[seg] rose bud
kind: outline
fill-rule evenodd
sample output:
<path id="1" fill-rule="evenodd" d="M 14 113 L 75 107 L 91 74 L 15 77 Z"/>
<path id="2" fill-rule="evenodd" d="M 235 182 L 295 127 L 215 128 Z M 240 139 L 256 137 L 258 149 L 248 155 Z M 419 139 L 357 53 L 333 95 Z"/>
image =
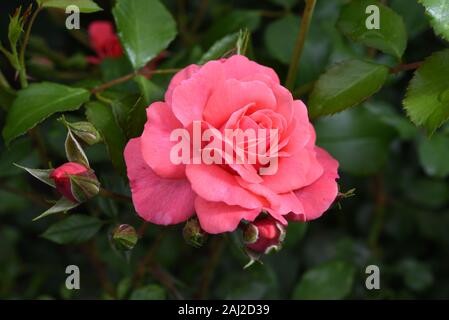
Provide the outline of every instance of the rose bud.
<path id="1" fill-rule="evenodd" d="M 273 250 L 278 251 L 281 247 L 283 241 L 285 237 L 285 228 L 279 223 L 273 219 L 269 217 L 264 217 L 246 225 L 243 230 L 243 238 L 246 248 L 251 250 L 257 253 L 266 254 Z"/>
<path id="2" fill-rule="evenodd" d="M 76 136 L 89 145 L 92 145 L 97 143 L 101 141 L 101 137 L 99 133 L 96 129 L 90 122 L 82 121 L 81 122 L 69 123 L 67 123 L 67 124 L 69 128 Z"/>
<path id="3" fill-rule="evenodd" d="M 92 169 L 90 169 L 76 162 L 68 162 L 53 170 L 49 177 L 54 180 L 58 192 L 68 199 L 74 202 L 83 202 L 99 193 L 99 183 Z"/>
<path id="4" fill-rule="evenodd" d="M 201 247 L 204 243 L 206 239 L 207 235 L 202 229 L 197 218 L 193 217 L 187 221 L 183 229 L 183 236 L 186 242 L 195 247 Z"/>
<path id="5" fill-rule="evenodd" d="M 60 121 L 77 137 L 87 144 L 90 145 L 96 144 L 102 140 L 102 138 L 100 134 L 94 126 L 89 122 L 85 121 L 73 122 L 68 122 L 63 115 L 62 117 L 58 119 Z"/>
<path id="6" fill-rule="evenodd" d="M 93 64 L 97 64 L 101 63 L 104 59 L 109 58 L 118 58 L 123 56 L 123 49 L 121 45 L 118 37 L 114 30 L 114 26 L 111 22 L 107 21 L 94 21 L 89 25 L 88 30 L 89 38 L 92 49 L 96 52 L 97 56 L 91 56 L 87 57 L 89 62 Z"/>
<path id="7" fill-rule="evenodd" d="M 121 224 L 115 228 L 113 232 L 112 237 L 113 242 L 116 249 L 122 251 L 128 251 L 133 249 L 136 244 L 138 240 L 137 232 L 133 226 L 125 224 Z"/>

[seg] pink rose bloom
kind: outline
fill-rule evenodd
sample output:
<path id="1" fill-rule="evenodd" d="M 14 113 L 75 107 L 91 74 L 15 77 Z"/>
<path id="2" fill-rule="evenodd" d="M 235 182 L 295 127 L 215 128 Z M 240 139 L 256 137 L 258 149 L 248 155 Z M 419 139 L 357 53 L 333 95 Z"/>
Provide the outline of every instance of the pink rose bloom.
<path id="1" fill-rule="evenodd" d="M 123 50 L 117 35 L 116 34 L 112 23 L 108 21 L 94 21 L 89 25 L 88 30 L 89 38 L 92 49 L 96 52 L 97 56 L 92 56 L 88 57 L 88 61 L 93 64 L 101 63 L 102 60 L 106 58 L 120 58 L 123 54 Z"/>
<path id="2" fill-rule="evenodd" d="M 238 54 L 228 59 L 207 62 L 204 66 L 191 65 L 180 71 L 173 77 L 166 93 L 164 102 L 156 102 L 147 107 L 147 122 L 142 135 L 129 141 L 124 152 L 134 205 L 137 212 L 142 218 L 153 223 L 167 225 L 183 222 L 196 213 L 202 228 L 212 234 L 234 231 L 242 220 L 254 221 L 263 210 L 285 226 L 288 220 L 306 221 L 318 218 L 330 207 L 337 195 L 338 162 L 324 150 L 316 146 L 314 129 L 308 118 L 306 106 L 299 100 L 294 100 L 290 92 L 280 84 L 279 78 L 272 69 L 262 66 Z M 190 131 L 194 122 L 201 121 L 202 127 L 218 129 L 221 133 L 226 129 L 256 129 L 261 128 L 278 129 L 278 166 L 276 172 L 270 175 L 260 175 L 261 164 L 238 164 L 174 164 L 170 157 L 170 152 L 177 141 L 171 141 L 170 136 L 174 129 L 184 128 Z"/>

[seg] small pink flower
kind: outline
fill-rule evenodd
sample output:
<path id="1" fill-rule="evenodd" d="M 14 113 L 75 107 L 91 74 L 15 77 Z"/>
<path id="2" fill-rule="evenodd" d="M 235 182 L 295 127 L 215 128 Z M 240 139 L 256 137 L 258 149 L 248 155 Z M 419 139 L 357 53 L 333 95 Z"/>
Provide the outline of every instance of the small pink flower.
<path id="1" fill-rule="evenodd" d="M 257 253 L 265 254 L 272 250 L 276 250 L 280 249 L 282 243 L 285 237 L 285 230 L 283 226 L 277 221 L 270 217 L 265 217 L 258 219 L 254 222 L 249 224 L 244 227 L 244 239 L 246 247 L 251 250 Z"/>
<path id="2" fill-rule="evenodd" d="M 90 42 L 92 49 L 96 52 L 97 56 L 92 56 L 88 57 L 88 61 L 93 64 L 97 64 L 101 62 L 104 58 L 120 58 L 123 54 L 123 50 L 117 35 L 116 34 L 112 23 L 108 21 L 94 21 L 88 26 L 88 31 Z"/>
<path id="3" fill-rule="evenodd" d="M 165 95 L 165 101 L 152 103 L 147 109 L 147 122 L 142 135 L 129 141 L 124 152 L 134 205 L 137 212 L 142 218 L 153 223 L 165 225 L 181 223 L 196 213 L 202 229 L 211 234 L 234 231 L 242 220 L 254 221 L 263 211 L 285 226 L 288 220 L 306 221 L 318 218 L 331 206 L 337 195 L 338 162 L 324 150 L 315 145 L 315 131 L 309 120 L 306 107 L 302 101 L 294 100 L 290 92 L 282 86 L 276 73 L 270 68 L 258 64 L 238 54 L 229 58 L 209 62 L 202 66 L 190 65 L 176 74 L 171 81 Z M 248 163 L 238 164 L 174 163 L 171 158 L 171 152 L 176 142 L 169 138 L 175 129 L 191 130 L 198 121 L 202 127 L 215 129 L 222 133 L 227 129 L 242 130 L 268 128 L 278 131 L 278 168 L 274 174 L 262 176 L 260 163 L 252 164 Z"/>
<path id="4" fill-rule="evenodd" d="M 89 169 L 82 165 L 78 163 L 72 162 L 68 162 L 53 170 L 49 177 L 54 180 L 58 192 L 68 199 L 74 202 L 79 202 L 73 194 L 71 185 L 70 176 L 71 175 L 75 176 L 88 177 L 96 180 L 95 174 Z"/>

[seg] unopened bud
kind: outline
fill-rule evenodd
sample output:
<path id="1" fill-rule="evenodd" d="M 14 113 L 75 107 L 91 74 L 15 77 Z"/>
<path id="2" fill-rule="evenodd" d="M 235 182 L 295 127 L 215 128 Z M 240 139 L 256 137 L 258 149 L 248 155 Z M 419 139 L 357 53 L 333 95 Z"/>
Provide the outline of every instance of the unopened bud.
<path id="1" fill-rule="evenodd" d="M 91 169 L 88 176 L 73 175 L 69 175 L 71 183 L 71 187 L 73 196 L 80 202 L 84 202 L 88 200 L 98 194 L 100 189 L 100 184 L 95 175 Z"/>
<path id="2" fill-rule="evenodd" d="M 186 242 L 195 247 L 201 247 L 205 242 L 207 235 L 201 228 L 201 227 L 197 218 L 193 217 L 187 221 L 183 229 L 183 236 Z"/>
<path id="3" fill-rule="evenodd" d="M 112 239 L 115 247 L 121 251 L 128 251 L 133 249 L 136 244 L 138 240 L 137 232 L 133 226 L 126 224 L 121 224 L 115 228 L 112 235 Z"/>
<path id="4" fill-rule="evenodd" d="M 76 136 L 89 145 L 92 145 L 97 143 L 101 141 L 101 137 L 99 133 L 96 129 L 90 122 L 82 121 L 81 122 L 69 123 L 67 123 L 67 124 L 69 128 Z"/>
<path id="5" fill-rule="evenodd" d="M 51 172 L 50 177 L 55 183 L 56 189 L 65 197 L 73 202 L 83 202 L 95 196 L 99 191 L 99 183 L 92 169 L 90 169 L 78 163 L 72 162 L 68 162 L 55 169 Z"/>
<path id="6" fill-rule="evenodd" d="M 266 254 L 272 251 L 276 251 L 280 250 L 283 241 L 285 237 L 285 227 L 271 217 L 264 217 L 259 219 L 258 219 L 252 223 L 247 224 L 243 229 L 243 238 L 246 248 L 257 253 Z"/>

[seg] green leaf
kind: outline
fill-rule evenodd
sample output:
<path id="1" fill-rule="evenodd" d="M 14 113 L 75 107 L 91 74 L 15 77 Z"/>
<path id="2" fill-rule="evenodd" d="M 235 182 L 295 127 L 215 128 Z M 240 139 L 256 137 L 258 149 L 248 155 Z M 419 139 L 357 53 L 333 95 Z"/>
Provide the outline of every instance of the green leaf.
<path id="1" fill-rule="evenodd" d="M 7 111 L 8 110 L 9 110 L 13 103 L 16 97 L 16 93 L 11 89 L 3 87 L 0 84 L 0 107 Z M 1 78 L 1 74 L 0 76 Z"/>
<path id="2" fill-rule="evenodd" d="M 236 46 L 236 42 L 238 38 L 239 34 L 238 33 L 234 33 L 225 36 L 214 43 L 201 57 L 198 62 L 198 64 L 203 64 L 211 60 L 219 59 L 232 50 Z"/>
<path id="3" fill-rule="evenodd" d="M 126 56 L 123 56 L 119 58 L 106 58 L 101 62 L 100 67 L 102 75 L 102 79 L 104 82 L 108 82 L 133 72 L 133 67 L 130 62 Z M 137 91 L 137 87 L 134 82 L 129 81 L 113 87 L 115 91 L 123 91 L 130 92 Z M 107 94 L 110 92 L 105 92 L 102 94 Z"/>
<path id="4" fill-rule="evenodd" d="M 121 280 L 120 281 L 117 286 L 117 298 L 120 299 L 125 299 L 128 293 L 131 289 L 133 284 L 132 277 L 126 277 Z"/>
<path id="5" fill-rule="evenodd" d="M 299 1 L 297 0 L 271 0 L 271 2 L 272 2 L 281 6 L 282 6 L 287 9 L 291 8 Z"/>
<path id="6" fill-rule="evenodd" d="M 56 8 L 65 10 L 68 6 L 75 5 L 79 8 L 80 12 L 85 13 L 90 13 L 99 11 L 104 10 L 98 6 L 94 1 L 90 0 L 38 0 L 38 3 L 42 5 L 42 7 L 47 8 Z"/>
<path id="7" fill-rule="evenodd" d="M 118 0 L 116 5 L 113 10 L 115 21 L 119 31 L 119 35 L 124 46 L 126 52 L 135 70 L 142 68 L 148 62 L 169 45 L 176 35 L 176 24 L 170 13 L 167 10 L 158 0 Z"/>
<path id="8" fill-rule="evenodd" d="M 228 13 L 223 15 L 222 15 L 216 19 L 212 25 L 204 35 L 204 42 L 206 47 L 212 46 L 216 41 L 220 39 L 229 34 L 237 32 L 242 29 L 247 29 L 250 31 L 254 31 L 260 24 L 261 19 L 260 14 L 257 10 L 233 10 Z"/>
<path id="9" fill-rule="evenodd" d="M 124 135 L 120 127 L 117 123 L 112 110 L 110 107 L 98 102 L 93 102 L 86 105 L 86 115 L 88 119 L 102 135 L 104 140 L 106 143 L 111 160 L 115 168 L 122 174 L 125 172 L 125 167 L 123 155 L 123 151 L 126 143 Z"/>
<path id="10" fill-rule="evenodd" d="M 390 7 L 402 17 L 403 17 L 409 39 L 413 38 L 425 31 L 429 26 L 426 16 L 421 5 L 417 1 L 403 0 L 392 0 L 388 2 Z"/>
<path id="11" fill-rule="evenodd" d="M 331 40 L 336 32 L 333 25 L 331 27 L 326 24 L 332 21 L 332 17 L 324 16 L 312 23 L 306 39 L 299 66 L 298 82 L 302 84 L 314 81 L 325 69 L 329 59 L 331 50 Z M 264 42 L 270 56 L 284 64 L 289 66 L 293 51 L 294 45 L 299 31 L 300 21 L 300 17 L 290 14 L 271 22 L 266 28 L 264 35 Z M 319 1 L 316 6 L 324 6 L 324 3 L 330 3 L 330 6 L 337 5 L 333 2 L 323 2 Z M 324 15 L 328 8 L 324 7 L 322 11 L 316 11 L 316 15 L 320 12 Z"/>
<path id="12" fill-rule="evenodd" d="M 398 273 L 404 277 L 404 281 L 407 287 L 415 291 L 422 291 L 430 287 L 434 282 L 434 277 L 431 269 L 429 265 L 420 261 L 413 259 L 407 259 L 401 261 L 398 266 Z"/>
<path id="13" fill-rule="evenodd" d="M 36 221 L 45 217 L 58 213 L 64 213 L 71 209 L 75 208 L 80 204 L 75 202 L 74 202 L 64 197 L 62 197 L 50 208 L 38 216 L 33 219 L 33 221 Z"/>
<path id="14" fill-rule="evenodd" d="M 443 124 L 449 117 L 449 48 L 448 49 L 435 53 L 424 61 L 424 62 L 415 72 L 414 76 L 409 85 L 406 96 L 403 103 L 408 115 L 414 124 L 418 126 L 424 126 L 430 134 Z"/>
<path id="15" fill-rule="evenodd" d="M 398 58 L 401 58 L 405 50 L 407 42 L 407 37 L 405 25 L 402 17 L 386 6 L 377 1 L 367 0 L 361 0 L 351 2 L 343 8 L 337 24 L 338 28 L 348 37 L 356 42 L 360 42 L 369 47 L 381 50 L 385 53 L 390 54 Z M 370 17 L 370 13 L 366 14 L 366 8 L 371 5 L 376 5 L 379 9 L 379 16 L 380 22 L 379 29 L 368 29 L 366 25 L 367 21 Z"/>
<path id="16" fill-rule="evenodd" d="M 131 294 L 130 299 L 131 300 L 164 300 L 166 299 L 166 295 L 165 290 L 161 287 L 157 285 L 147 285 L 147 286 L 137 289 Z"/>
<path id="17" fill-rule="evenodd" d="M 420 133 L 419 129 L 415 126 L 405 117 L 397 111 L 394 105 L 388 103 L 384 101 L 370 101 L 365 104 L 373 114 L 385 123 L 395 129 L 399 135 L 400 138 L 404 140 L 412 140 Z"/>
<path id="18" fill-rule="evenodd" d="M 439 177 L 443 178 L 449 176 L 449 137 L 441 134 L 435 134 L 430 137 L 422 137 L 419 141 L 418 149 L 419 157 L 420 162 L 424 169 L 427 174 L 431 176 Z"/>
<path id="19" fill-rule="evenodd" d="M 140 75 L 135 77 L 135 81 L 136 81 L 140 89 L 142 95 L 147 106 L 151 104 L 152 102 L 163 99 L 164 95 L 164 92 L 162 88 L 161 88 L 157 85 L 143 76 Z"/>
<path id="20" fill-rule="evenodd" d="M 429 16 L 431 24 L 436 33 L 436 34 L 449 41 L 449 2 L 446 0 L 417 0 L 426 8 L 426 14 Z"/>
<path id="21" fill-rule="evenodd" d="M 142 77 L 143 78 L 136 78 L 140 88 L 143 95 L 141 99 L 137 100 L 127 113 L 126 126 L 126 133 L 129 138 L 136 137 L 142 133 L 144 125 L 147 119 L 146 114 L 146 110 L 153 102 L 162 100 L 164 96 L 164 93 L 162 89 L 151 81 L 147 79 Z"/>
<path id="22" fill-rule="evenodd" d="M 279 298 L 279 285 L 277 276 L 270 264 L 264 264 L 256 263 L 243 272 L 237 272 L 224 275 L 217 281 L 216 288 L 218 294 L 225 299 L 234 300 L 251 300 L 274 299 Z"/>
<path id="23" fill-rule="evenodd" d="M 409 203 L 416 204 L 423 207 L 427 208 L 436 209 L 443 207 L 447 203 L 449 199 L 449 187 L 445 181 L 440 179 L 418 178 L 406 178 L 402 184 L 404 192 Z"/>
<path id="24" fill-rule="evenodd" d="M 293 51 L 294 46 L 296 37 L 299 30 L 300 21 L 299 17 L 292 15 L 288 15 L 280 19 L 274 21 L 268 25 L 265 32 L 264 37 L 265 44 L 271 56 L 283 63 L 289 65 Z"/>
<path id="25" fill-rule="evenodd" d="M 117 123 L 122 129 L 126 133 L 126 126 L 128 114 L 132 108 L 139 100 L 143 100 L 143 98 L 136 93 L 130 94 L 123 92 L 108 92 L 108 95 L 105 96 L 107 103 L 111 108 Z M 138 89 L 137 83 L 131 82 L 127 82 L 134 86 Z"/>
<path id="26" fill-rule="evenodd" d="M 111 107 L 115 118 L 118 125 L 124 130 L 126 129 L 126 125 L 127 115 L 129 112 L 133 105 L 134 104 L 128 103 L 126 102 L 128 101 L 119 100 L 115 100 L 110 103 L 110 107 Z"/>
<path id="27" fill-rule="evenodd" d="M 59 244 L 78 244 L 86 241 L 93 237 L 97 233 L 101 227 L 103 223 L 97 218 L 84 215 L 72 215 L 67 218 L 50 226 L 41 236 L 45 238 Z"/>
<path id="28" fill-rule="evenodd" d="M 39 123 L 56 112 L 60 112 L 76 110 L 84 103 L 88 101 L 90 94 L 86 89 L 76 88 L 49 82 L 43 82 L 41 83 L 33 84 L 26 88 L 18 92 L 18 95 L 8 113 L 5 126 L 3 130 L 3 136 L 7 144 L 17 137 L 25 133 Z"/>
<path id="29" fill-rule="evenodd" d="M 348 110 L 339 114 L 321 119 L 315 123 L 315 127 L 317 134 L 317 144 L 327 150 L 339 161 L 341 170 L 355 175 L 369 175 L 378 172 L 385 164 L 388 156 L 389 146 L 392 139 L 396 134 L 395 130 L 386 124 L 373 113 L 363 106 Z"/>
<path id="30" fill-rule="evenodd" d="M 126 130 L 127 135 L 130 139 L 141 135 L 145 124 L 147 119 L 146 114 L 146 110 L 149 106 L 144 99 L 139 99 L 132 107 L 129 111 L 128 114 Z"/>
<path id="31" fill-rule="evenodd" d="M 54 169 L 37 169 L 27 168 L 23 166 L 17 165 L 19 164 L 13 164 L 16 166 L 26 171 L 33 176 L 39 180 L 54 188 L 56 187 L 55 184 L 54 180 L 53 180 L 49 177 L 53 170 Z"/>
<path id="32" fill-rule="evenodd" d="M 378 91 L 386 81 L 389 69 L 385 66 L 358 60 L 350 60 L 336 65 L 331 68 L 318 79 L 311 94 L 308 105 L 309 109 L 310 117 L 314 118 L 319 116 L 333 114 L 356 105 L 369 97 Z"/>
<path id="33" fill-rule="evenodd" d="M 0 178 L 8 177 L 16 175 L 22 173 L 22 170 L 18 166 L 14 166 L 14 163 L 25 161 L 36 156 L 36 151 L 29 151 L 33 149 L 32 144 L 29 139 L 23 139 L 18 141 L 10 146 L 7 151 L 3 150 L 0 154 Z"/>
<path id="34" fill-rule="evenodd" d="M 298 245 L 303 237 L 305 236 L 307 229 L 307 223 L 297 222 L 293 223 L 289 223 L 287 227 L 286 233 L 286 237 L 283 245 L 288 248 L 289 247 L 294 247 Z"/>
<path id="35" fill-rule="evenodd" d="M 293 299 L 299 299 L 303 300 L 314 299 L 330 299 L 334 300 L 338 299 L 342 299 L 349 295 L 351 291 L 355 274 L 355 269 L 352 265 L 342 261 L 334 261 L 322 265 L 313 269 L 307 271 L 303 276 L 301 280 L 295 288 L 293 295 Z"/>

